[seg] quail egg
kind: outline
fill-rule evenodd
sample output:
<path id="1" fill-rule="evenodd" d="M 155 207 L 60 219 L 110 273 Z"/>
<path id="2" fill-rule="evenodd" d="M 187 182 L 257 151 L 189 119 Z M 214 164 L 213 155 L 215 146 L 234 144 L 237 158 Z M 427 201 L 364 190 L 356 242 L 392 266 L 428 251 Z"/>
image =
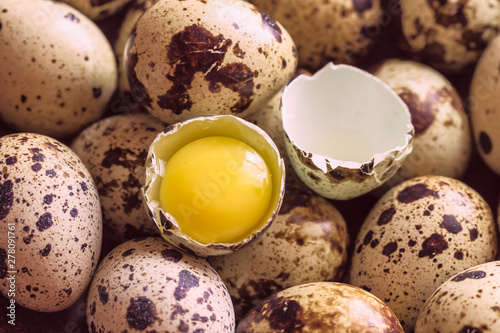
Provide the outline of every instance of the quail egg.
<path id="1" fill-rule="evenodd" d="M 157 235 L 158 231 L 155 225 L 151 220 L 143 205 L 141 188 L 144 184 L 146 156 L 150 145 L 154 139 L 167 125 L 149 114 L 126 114 L 105 118 L 93 124 L 80 133 L 71 144 L 71 148 L 82 160 L 88 169 L 96 183 L 102 208 L 105 237 L 116 242 L 121 242 L 135 237 Z"/>
<path id="2" fill-rule="evenodd" d="M 310 282 L 325 281 L 338 281 L 342 279 L 347 260 L 349 237 L 346 224 L 340 212 L 329 202 L 320 196 L 309 191 L 287 187 L 281 209 L 279 213 L 267 231 L 261 235 L 259 239 L 232 254 L 221 256 L 209 257 L 208 261 L 217 271 L 226 285 L 232 298 L 237 319 L 241 317 L 257 303 L 273 293 L 292 286 Z"/>
<path id="3" fill-rule="evenodd" d="M 125 66 L 131 89 L 138 92 L 144 97 L 142 103 L 146 110 L 166 122 L 171 123 L 192 116 L 207 114 L 217 115 L 228 114 L 244 117 L 261 108 L 289 81 L 294 74 L 297 66 L 296 48 L 290 36 L 282 26 L 256 7 L 244 1 L 236 0 L 190 0 L 182 1 L 160 0 L 140 17 L 127 42 L 125 53 Z"/>
<path id="4" fill-rule="evenodd" d="M 218 275 L 206 261 L 176 249 L 157 237 L 132 239 L 113 249 L 101 262 L 92 281 L 89 291 L 87 303 L 87 324 L 90 332 L 183 332 L 188 333 L 211 332 L 226 333 L 234 332 L 235 320 L 231 300 L 226 288 Z"/>
<path id="5" fill-rule="evenodd" d="M 318 282 L 294 286 L 272 295 L 253 308 L 239 323 L 236 330 L 237 333 L 278 332 L 312 332 L 319 333 L 323 332 L 340 333 L 356 332 L 363 333 L 380 333 L 387 332 L 400 333 L 404 332 L 395 314 L 379 299 L 363 289 L 345 284 L 332 282 Z"/>
<path id="6" fill-rule="evenodd" d="M 87 288 L 97 265 L 101 249 L 102 235 L 102 219 L 98 193 L 90 174 L 77 155 L 59 141 L 39 134 L 19 133 L 0 137 L 0 233 L 5 236 L 0 239 L 0 290 L 6 296 L 13 297 L 17 304 L 36 311 L 49 312 L 60 311 L 73 305 Z"/>
<path id="7" fill-rule="evenodd" d="M 472 188 L 458 180 L 442 176 L 423 176 L 413 178 L 394 187 L 379 199 L 366 218 L 358 234 L 352 259 L 349 277 L 349 283 L 369 291 L 386 303 L 398 317 L 407 332 L 412 332 L 421 308 L 437 287 L 451 276 L 471 266 L 494 260 L 498 250 L 496 225 L 490 208 L 484 199 Z"/>

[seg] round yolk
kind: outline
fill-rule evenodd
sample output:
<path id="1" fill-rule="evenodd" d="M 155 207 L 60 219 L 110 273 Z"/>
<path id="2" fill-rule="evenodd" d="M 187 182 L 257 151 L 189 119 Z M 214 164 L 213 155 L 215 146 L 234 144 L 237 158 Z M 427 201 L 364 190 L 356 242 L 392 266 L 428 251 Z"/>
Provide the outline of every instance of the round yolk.
<path id="1" fill-rule="evenodd" d="M 203 244 L 214 243 L 235 243 L 249 236 L 259 225 L 270 204 L 272 189 L 271 174 L 263 158 L 250 146 L 238 140 L 229 137 L 213 136 L 196 140 L 186 145 L 176 152 L 168 161 L 161 184 L 160 193 L 160 203 L 163 210 L 171 214 L 177 221 L 180 228 L 186 235 Z"/>

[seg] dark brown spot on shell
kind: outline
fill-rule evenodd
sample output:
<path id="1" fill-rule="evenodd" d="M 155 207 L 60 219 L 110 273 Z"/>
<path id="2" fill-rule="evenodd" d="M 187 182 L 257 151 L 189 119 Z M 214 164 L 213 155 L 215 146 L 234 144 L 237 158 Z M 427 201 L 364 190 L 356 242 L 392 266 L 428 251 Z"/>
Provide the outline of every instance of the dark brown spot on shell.
<path id="1" fill-rule="evenodd" d="M 479 140 L 480 146 L 483 152 L 483 153 L 487 155 L 491 153 L 493 147 L 492 146 L 492 142 L 489 135 L 486 132 L 482 131 L 479 135 Z"/>
<path id="2" fill-rule="evenodd" d="M 426 197 L 430 197 L 439 198 L 438 192 L 428 189 L 427 185 L 423 184 L 418 184 L 404 188 L 401 192 L 399 192 L 397 196 L 397 200 L 402 203 L 408 204 Z"/>
<path id="3" fill-rule="evenodd" d="M 472 241 L 475 241 L 478 237 L 478 230 L 475 228 L 471 229 L 469 231 L 470 240 Z"/>
<path id="4" fill-rule="evenodd" d="M 47 212 L 42 215 L 35 224 L 37 229 L 41 232 L 50 228 L 53 224 L 52 217 L 51 213 Z"/>
<path id="5" fill-rule="evenodd" d="M 157 318 L 155 313 L 154 304 L 148 297 L 144 296 L 139 297 L 130 299 L 130 303 L 127 309 L 126 320 L 128 324 L 131 329 L 140 330 L 144 330 L 155 322 Z"/>
<path id="6" fill-rule="evenodd" d="M 457 275 L 451 279 L 451 281 L 456 282 L 460 282 L 465 280 L 466 279 L 481 279 L 486 277 L 486 273 L 483 271 L 478 271 L 480 270 L 476 271 L 471 271 L 462 273 Z"/>
<path id="7" fill-rule="evenodd" d="M 255 7 L 256 9 L 260 14 L 262 19 L 262 23 L 263 27 L 269 31 L 280 44 L 282 41 L 282 32 L 279 26 L 275 20 L 274 20 L 267 14 Z"/>
<path id="8" fill-rule="evenodd" d="M 6 165 L 15 165 L 13 164 L 17 163 L 17 157 L 15 156 L 11 156 L 7 158 L 6 159 Z"/>
<path id="9" fill-rule="evenodd" d="M 13 184 L 11 180 L 7 180 L 2 184 L 0 184 L 0 220 L 3 220 L 9 213 L 12 207 L 13 203 L 13 199 L 14 195 L 13 190 Z"/>
<path id="10" fill-rule="evenodd" d="M 383 211 L 380 216 L 376 224 L 380 226 L 388 224 L 392 219 L 392 218 L 396 212 L 395 208 L 393 206 Z"/>
<path id="11" fill-rule="evenodd" d="M 78 215 L 78 210 L 75 208 L 74 208 L 70 210 L 70 216 L 74 218 L 76 218 Z"/>
<path id="12" fill-rule="evenodd" d="M 103 305 L 106 305 L 108 303 L 109 299 L 109 295 L 107 291 L 107 288 L 101 285 L 99 285 L 97 286 L 98 290 L 99 299 Z"/>
<path id="13" fill-rule="evenodd" d="M 458 260 L 463 260 L 464 255 L 462 251 L 456 251 L 454 254 L 454 258 Z"/>
<path id="14" fill-rule="evenodd" d="M 183 254 L 181 252 L 174 249 L 164 249 L 161 253 L 163 258 L 168 261 L 175 263 L 177 263 L 183 258 Z"/>
<path id="15" fill-rule="evenodd" d="M 398 94 L 408 107 L 411 115 L 412 123 L 415 129 L 415 135 L 418 136 L 424 133 L 427 129 L 434 121 L 437 110 L 434 106 L 438 100 L 436 96 L 432 94 L 428 94 L 426 98 L 422 103 L 418 95 L 409 90 L 405 89 Z"/>
<path id="16" fill-rule="evenodd" d="M 40 163 L 36 163 L 32 165 L 31 168 L 34 172 L 37 172 L 41 170 L 42 169 L 42 165 Z"/>
<path id="17" fill-rule="evenodd" d="M 435 233 L 428 238 L 424 241 L 422 245 L 422 249 L 418 255 L 420 258 L 425 257 L 433 258 L 437 255 L 442 253 L 444 250 L 448 249 L 448 244 L 442 235 Z"/>
<path id="18" fill-rule="evenodd" d="M 69 13 L 65 15 L 64 18 L 74 23 L 79 23 L 80 21 L 78 17 L 76 17 L 73 13 Z"/>
<path id="19" fill-rule="evenodd" d="M 135 251 L 135 249 L 129 249 L 122 253 L 122 257 L 126 257 L 132 255 Z"/>
<path id="20" fill-rule="evenodd" d="M 93 97 L 97 99 L 98 98 L 102 95 L 102 89 L 100 88 L 93 88 Z"/>
<path id="21" fill-rule="evenodd" d="M 49 244 L 47 244 L 45 248 L 39 251 L 39 254 L 42 256 L 48 256 L 50 253 L 51 249 L 51 245 Z"/>
<path id="22" fill-rule="evenodd" d="M 187 291 L 194 287 L 198 287 L 199 285 L 199 278 L 197 277 L 187 270 L 183 270 L 179 272 L 178 278 L 178 284 L 174 291 L 174 296 L 177 301 L 178 301 L 185 298 L 186 296 Z"/>
<path id="23" fill-rule="evenodd" d="M 461 223 L 456 220 L 455 216 L 451 215 L 443 215 L 443 220 L 440 225 L 440 227 L 444 228 L 449 232 L 453 234 L 456 234 L 462 231 L 462 227 Z"/>
<path id="24" fill-rule="evenodd" d="M 342 180 L 346 178 L 343 175 L 341 170 L 337 168 L 329 172 L 329 175 L 333 178 L 338 180 Z"/>
<path id="25" fill-rule="evenodd" d="M 371 9 L 373 5 L 372 0 L 353 0 L 353 4 L 354 8 L 357 12 L 361 14 L 365 11 Z"/>
<path id="26" fill-rule="evenodd" d="M 136 35 L 136 29 L 134 28 L 131 33 L 128 40 L 127 44 L 127 48 L 125 51 L 125 63 L 127 78 L 136 98 L 138 102 L 139 100 L 145 107 L 152 108 L 152 100 L 147 91 L 144 85 L 138 78 L 135 69 L 137 65 L 138 61 L 138 57 L 137 53 L 131 53 L 130 50 L 133 46 Z"/>
<path id="27" fill-rule="evenodd" d="M 397 250 L 398 246 L 397 242 L 390 242 L 383 247 L 382 254 L 386 256 L 389 256 Z"/>

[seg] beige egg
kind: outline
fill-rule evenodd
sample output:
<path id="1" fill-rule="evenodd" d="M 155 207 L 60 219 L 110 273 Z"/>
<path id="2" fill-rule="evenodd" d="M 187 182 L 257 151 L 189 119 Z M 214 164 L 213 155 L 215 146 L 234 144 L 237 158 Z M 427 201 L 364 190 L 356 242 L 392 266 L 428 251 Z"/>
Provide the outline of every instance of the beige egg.
<path id="1" fill-rule="evenodd" d="M 365 290 L 345 284 L 332 282 L 317 282 L 292 287 L 272 295 L 252 309 L 239 323 L 236 330 L 237 333 L 278 332 L 304 332 L 319 333 L 323 332 L 340 333 L 383 333 L 387 332 L 400 333 L 404 332 L 395 314 L 379 299 Z"/>
<path id="2" fill-rule="evenodd" d="M 500 295 L 500 261 L 494 261 L 472 267 L 453 276 L 442 284 L 438 288 L 427 301 L 418 318 L 415 331 L 417 333 L 473 332 L 484 333 L 500 332 L 500 322 L 498 318 L 500 309 L 498 302 Z"/>
<path id="3" fill-rule="evenodd" d="M 97 265 L 101 249 L 102 235 L 102 219 L 98 193 L 90 174 L 78 157 L 66 146 L 54 139 L 39 134 L 19 133 L 0 137 L 0 225 L 2 237 L 0 241 L 0 290 L 6 296 L 15 299 L 16 304 L 38 311 L 47 312 L 60 311 L 73 305 L 87 288 Z M 8 295 L 13 291 L 15 295 Z"/>
<path id="4" fill-rule="evenodd" d="M 114 14 L 123 8 L 129 3 L 133 1 L 133 0 L 81 0 L 61 0 L 64 2 L 73 7 L 74 7 L 93 20 L 98 20 L 103 19 L 110 16 Z"/>
<path id="5" fill-rule="evenodd" d="M 392 18 L 391 22 L 395 23 L 391 30 L 396 34 L 399 46 L 410 54 L 417 60 L 427 63 L 437 70 L 453 73 L 462 72 L 470 68 L 478 59 L 490 40 L 500 31 L 500 2 L 493 0 L 464 0 L 441 1 L 417 0 L 401 0 Z"/>
<path id="6" fill-rule="evenodd" d="M 384 20 L 384 11 L 379 0 L 326 0 L 289 0 L 283 1 L 249 0 L 254 4 L 283 25 L 289 32 L 296 44 L 299 56 L 299 65 L 310 69 L 314 71 L 319 69 L 329 62 L 349 64 L 357 64 L 369 54 L 379 37 L 382 27 L 386 24 Z"/>
<path id="7" fill-rule="evenodd" d="M 469 267 L 493 260 L 497 252 L 497 231 L 490 207 L 476 191 L 458 180 L 441 176 L 423 176 L 410 179 L 389 190 L 376 204 L 369 213 L 359 231 L 351 263 L 349 283 L 369 291 L 385 302 L 397 315 L 406 331 L 413 331 L 419 312 L 426 300 L 440 284 L 453 275 Z"/>
<path id="8" fill-rule="evenodd" d="M 149 114 L 126 114 L 106 118 L 93 124 L 81 132 L 72 142 L 71 147 L 76 154 L 82 159 L 95 181 L 99 194 L 103 214 L 104 234 L 106 238 L 120 243 L 128 239 L 137 237 L 158 235 L 158 230 L 148 215 L 143 205 L 141 188 L 144 184 L 145 178 L 145 163 L 148 150 L 150 145 L 154 139 L 167 125 Z"/>
<path id="9" fill-rule="evenodd" d="M 2 47 L 0 75 L 0 85 L 2 89 L 0 96 L 0 118 L 7 124 L 21 131 L 40 133 L 59 138 L 72 136 L 101 117 L 116 87 L 117 74 L 116 63 L 112 49 L 107 39 L 95 24 L 75 9 L 63 3 L 54 1 L 32 0 L 21 1 L 5 0 L 0 5 L 0 18 L 1 26 L 0 43 Z"/>
<path id="10" fill-rule="evenodd" d="M 210 265 L 204 260 L 182 252 L 169 245 L 160 238 L 137 238 L 124 243 L 115 248 L 102 260 L 90 286 L 87 304 L 87 324 L 90 332 L 183 332 L 188 333 L 211 332 L 234 332 L 235 323 L 233 307 L 227 290 L 220 278 Z"/>
<path id="11" fill-rule="evenodd" d="M 289 287 L 309 282 L 326 281 L 338 281 L 342 278 L 347 260 L 349 237 L 346 224 L 340 212 L 329 202 L 318 195 L 298 189 L 287 187 L 281 209 L 270 228 L 255 242 L 229 255 L 223 256 L 209 257 L 208 261 L 217 271 L 226 285 L 232 298 L 237 319 L 241 317 L 256 304 L 273 293 Z"/>
<path id="12" fill-rule="evenodd" d="M 125 65 L 131 89 L 144 98 L 142 103 L 149 112 L 167 122 L 171 123 L 190 116 L 205 114 L 229 114 L 244 117 L 261 108 L 292 78 L 297 65 L 296 50 L 292 39 L 283 27 L 254 6 L 244 1 L 234 0 L 221 1 L 213 0 L 168 1 L 164 0 L 158 2 L 139 18 L 127 44 L 125 55 Z"/>
<path id="13" fill-rule="evenodd" d="M 389 85 L 402 99 L 408 106 L 415 131 L 412 152 L 407 156 L 394 180 L 402 180 L 417 176 L 430 175 L 440 175 L 458 179 L 463 176 L 467 168 L 471 153 L 471 139 L 469 122 L 460 98 L 452 84 L 441 74 L 428 66 L 410 60 L 388 59 L 375 66 L 373 74 Z"/>
<path id="14" fill-rule="evenodd" d="M 469 98 L 467 103 L 470 107 L 471 124 L 472 124 L 474 138 L 477 149 L 482 159 L 491 170 L 500 176 L 500 130 L 500 115 L 497 110 L 498 105 L 500 102 L 500 69 L 498 66 L 500 59 L 500 37 L 496 37 L 491 42 L 479 60 L 475 69 L 470 86 Z"/>

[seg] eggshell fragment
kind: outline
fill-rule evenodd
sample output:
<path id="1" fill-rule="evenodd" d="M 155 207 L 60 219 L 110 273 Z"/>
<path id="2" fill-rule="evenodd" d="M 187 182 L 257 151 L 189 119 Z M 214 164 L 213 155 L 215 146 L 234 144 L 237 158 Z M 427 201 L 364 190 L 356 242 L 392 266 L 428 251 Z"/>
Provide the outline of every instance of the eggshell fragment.
<path id="1" fill-rule="evenodd" d="M 155 332 L 184 332 L 188 333 L 209 332 L 234 332 L 235 323 L 233 307 L 227 290 L 220 278 L 210 265 L 204 260 L 178 250 L 165 242 L 160 238 L 140 238 L 128 241 L 115 248 L 102 260 L 90 286 L 87 304 L 87 324 L 90 332 L 132 332 L 136 331 Z"/>
<path id="2" fill-rule="evenodd" d="M 479 60 L 475 69 L 470 86 L 468 102 L 470 109 L 471 122 L 476 146 L 481 158 L 492 171 L 500 176 L 500 115 L 497 109 L 500 102 L 500 68 L 497 66 L 500 61 L 500 37 L 496 37 L 491 42 Z"/>
<path id="3" fill-rule="evenodd" d="M 158 231 L 143 205 L 141 188 L 144 184 L 145 178 L 145 165 L 148 149 L 154 139 L 167 125 L 149 114 L 127 114 L 109 117 L 99 121 L 88 127 L 77 136 L 70 146 L 82 160 L 95 180 L 99 194 L 103 215 L 105 237 L 119 243 L 131 238 L 157 235 Z"/>
<path id="4" fill-rule="evenodd" d="M 461 332 L 471 332 L 492 333 L 500 331 L 500 323 L 498 319 L 500 291 L 500 262 L 494 261 L 469 268 L 455 275 L 440 285 L 427 301 L 418 318 L 415 330 L 416 333 Z"/>
<path id="5" fill-rule="evenodd" d="M 234 0 L 221 1 L 213 0 L 204 0 L 170 1 L 164 0 L 156 3 L 140 18 L 130 36 L 126 47 L 125 58 L 126 69 L 131 89 L 145 97 L 142 103 L 149 112 L 166 122 L 172 123 L 190 116 L 213 114 L 229 114 L 244 117 L 261 108 L 287 83 L 294 74 L 297 64 L 296 48 L 290 36 L 282 26 L 256 7 L 244 1 Z"/>
<path id="6" fill-rule="evenodd" d="M 490 40 L 492 40 L 500 30 L 500 3 L 496 1 L 473 0 L 459 1 L 399 0 L 399 13 L 393 16 L 392 22 L 397 24 L 390 30 L 396 33 L 399 46 L 417 60 L 428 64 L 435 69 L 451 73 L 458 73 L 469 69 L 478 59 Z"/>
<path id="7" fill-rule="evenodd" d="M 283 93 L 281 107 L 287 154 L 296 173 L 307 186 L 322 196 L 332 199 L 346 200 L 362 195 L 380 186 L 394 175 L 406 156 L 411 152 L 414 130 L 408 108 L 392 89 L 375 77 L 364 71 L 348 65 L 334 65 L 330 63 L 310 77 L 301 75 L 286 86 Z"/>
<path id="8" fill-rule="evenodd" d="M 401 98 L 407 105 L 411 114 L 412 123 L 415 129 L 412 152 L 408 155 L 395 177 L 401 180 L 424 175 L 440 175 L 455 178 L 461 178 L 466 171 L 471 154 L 471 139 L 469 122 L 460 98 L 452 84 L 442 74 L 427 66 L 410 60 L 388 59 L 376 65 L 373 74 L 389 85 Z"/>
<path id="9" fill-rule="evenodd" d="M 330 282 L 316 282 L 292 287 L 270 296 L 250 311 L 239 323 L 236 330 L 237 333 L 268 332 L 325 332 L 339 333 L 360 332 L 380 333 L 389 332 L 400 333 L 404 332 L 395 314 L 379 299 L 365 290 L 345 284 Z"/>
<path id="10" fill-rule="evenodd" d="M 380 0 L 296 0 L 249 0 L 254 4 L 282 24 L 289 33 L 296 44 L 299 57 L 299 66 L 308 68 L 314 71 L 318 70 L 329 62 L 337 64 L 357 64 L 368 55 L 376 43 L 384 25 L 386 18 L 390 13 L 383 10 Z"/>
<path id="11" fill-rule="evenodd" d="M 36 311 L 51 312 L 63 310 L 74 304 L 87 288 L 97 265 L 101 249 L 102 235 L 102 219 L 98 193 L 90 174 L 78 157 L 67 147 L 56 140 L 39 134 L 19 133 L 0 137 L 0 233 L 5 236 L 0 238 L 0 291 L 6 296 L 14 289 L 16 304 L 23 306 Z M 13 275 L 15 280 L 11 285 Z"/>
<path id="12" fill-rule="evenodd" d="M 208 258 L 209 263 L 216 269 L 226 285 L 232 298 L 235 309 L 236 317 L 240 318 L 257 303 L 273 293 L 292 286 L 310 282 L 325 281 L 338 281 L 342 278 L 347 260 L 347 248 L 349 241 L 349 237 L 346 224 L 342 216 L 334 206 L 320 196 L 307 191 L 287 187 L 281 209 L 270 227 L 257 241 L 250 244 L 229 255 L 212 257 Z"/>
<path id="13" fill-rule="evenodd" d="M 116 87 L 117 74 L 116 61 L 110 44 L 99 28 L 85 16 L 72 7 L 60 2 L 39 0 L 4 0 L 0 5 L 0 45 L 2 45 L 0 75 L 0 85 L 2 89 L 0 96 L 0 117 L 4 122 L 20 131 L 35 132 L 59 138 L 72 136 L 101 117 Z"/>
<path id="14" fill-rule="evenodd" d="M 457 180 L 441 176 L 424 176 L 412 178 L 398 185 L 382 196 L 367 216 L 358 234 L 352 259 L 349 277 L 349 283 L 369 291 L 385 302 L 397 315 L 406 331 L 413 331 L 420 310 L 427 299 L 441 283 L 458 272 L 475 265 L 494 260 L 498 250 L 496 226 L 490 207 L 478 193 L 467 185 Z"/>

